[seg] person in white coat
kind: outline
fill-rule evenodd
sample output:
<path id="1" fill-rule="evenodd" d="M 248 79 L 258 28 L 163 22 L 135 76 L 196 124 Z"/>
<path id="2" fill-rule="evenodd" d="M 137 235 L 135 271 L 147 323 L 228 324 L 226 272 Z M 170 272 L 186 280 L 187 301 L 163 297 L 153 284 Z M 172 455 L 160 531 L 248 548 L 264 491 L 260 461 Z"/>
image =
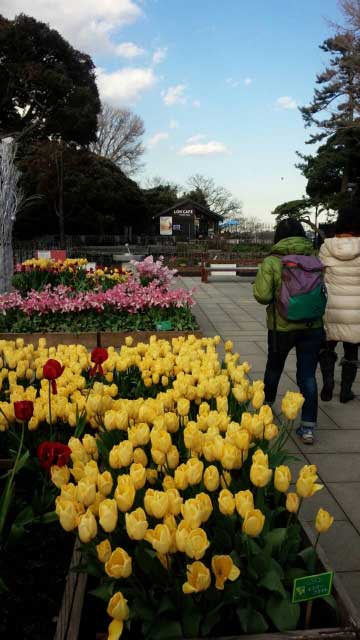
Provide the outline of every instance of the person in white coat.
<path id="1" fill-rule="evenodd" d="M 325 281 L 328 297 L 324 320 L 327 341 L 326 345 L 320 352 L 319 360 L 323 378 L 323 386 L 320 396 L 323 401 L 328 401 L 332 399 L 334 384 L 334 370 L 337 357 L 335 350 L 336 346 L 339 341 L 343 342 L 344 356 L 341 361 L 342 369 L 341 379 L 340 402 L 345 403 L 355 398 L 351 388 L 357 374 L 358 360 L 358 349 L 360 341 L 360 209 L 353 207 L 347 207 L 340 210 L 335 226 L 335 238 L 326 238 L 320 249 L 319 257 L 325 267 Z"/>

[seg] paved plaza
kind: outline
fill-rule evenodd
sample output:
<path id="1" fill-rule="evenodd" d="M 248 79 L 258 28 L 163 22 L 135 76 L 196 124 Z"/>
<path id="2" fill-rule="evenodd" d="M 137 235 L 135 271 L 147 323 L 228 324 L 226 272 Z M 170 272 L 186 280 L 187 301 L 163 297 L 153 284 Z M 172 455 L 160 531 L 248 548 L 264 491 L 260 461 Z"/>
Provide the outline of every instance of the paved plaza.
<path id="1" fill-rule="evenodd" d="M 294 435 L 288 447 L 299 460 L 291 465 L 294 473 L 304 464 L 316 464 L 324 489 L 302 506 L 302 519 L 309 522 L 313 521 L 319 506 L 327 509 L 336 519 L 329 532 L 320 537 L 321 549 L 340 578 L 354 606 L 360 621 L 360 371 L 353 387 L 357 399 L 347 404 L 339 404 L 339 385 L 341 369 L 337 365 L 335 395 L 331 402 L 324 403 L 319 398 L 318 428 L 313 446 L 304 444 Z M 247 360 L 252 366 L 251 379 L 262 379 L 266 365 L 267 339 L 265 308 L 253 299 L 251 282 L 246 282 L 242 277 L 212 276 L 208 284 L 202 284 L 199 278 L 182 277 L 178 279 L 185 288 L 196 288 L 194 296 L 197 303 L 194 312 L 204 335 L 212 336 L 218 334 L 225 340 L 231 339 L 242 360 Z M 287 390 L 297 390 L 295 352 L 290 352 L 279 388 L 279 394 L 274 411 L 279 412 L 281 397 Z M 321 376 L 318 370 L 318 380 L 320 384 Z"/>

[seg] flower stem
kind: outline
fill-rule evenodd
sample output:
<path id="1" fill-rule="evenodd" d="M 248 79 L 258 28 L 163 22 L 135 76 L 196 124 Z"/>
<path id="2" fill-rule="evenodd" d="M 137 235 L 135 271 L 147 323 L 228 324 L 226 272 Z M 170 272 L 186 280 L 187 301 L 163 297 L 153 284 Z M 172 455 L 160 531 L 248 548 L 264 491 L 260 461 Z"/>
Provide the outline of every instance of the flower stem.
<path id="1" fill-rule="evenodd" d="M 16 472 L 23 445 L 25 429 L 25 423 L 23 420 L 21 423 L 22 426 L 21 435 L 19 446 L 16 457 L 15 462 L 13 466 L 11 474 L 7 482 L 4 494 L 1 500 L 0 523 L 0 540 L 5 523 L 7 514 L 9 508 L 10 500 L 14 477 Z"/>
<path id="2" fill-rule="evenodd" d="M 53 435 L 52 422 L 51 402 L 51 381 L 49 380 L 48 396 L 49 412 L 49 416 L 50 434 L 50 439 L 52 440 Z"/>

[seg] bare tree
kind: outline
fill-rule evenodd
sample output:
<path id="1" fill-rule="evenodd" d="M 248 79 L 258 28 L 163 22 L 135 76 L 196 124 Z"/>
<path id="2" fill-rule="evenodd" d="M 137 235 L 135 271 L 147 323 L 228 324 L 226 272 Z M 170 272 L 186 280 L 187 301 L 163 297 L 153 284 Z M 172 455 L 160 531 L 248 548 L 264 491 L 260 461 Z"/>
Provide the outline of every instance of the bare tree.
<path id="1" fill-rule="evenodd" d="M 13 263 L 12 232 L 17 212 L 23 200 L 23 194 L 19 185 L 20 179 L 20 173 L 15 165 L 15 158 L 17 146 L 12 138 L 5 138 L 0 141 L 0 293 L 4 293 L 10 290 L 13 271 Z"/>
<path id="2" fill-rule="evenodd" d="M 145 132 L 143 120 L 131 111 L 127 109 L 115 108 L 108 104 L 103 104 L 98 119 L 98 123 L 97 140 L 89 147 L 93 152 L 109 159 L 119 166 L 125 174 L 130 175 L 139 170 L 141 166 L 140 159 L 144 152 L 144 147 L 142 143 L 141 138 Z"/>
<path id="3" fill-rule="evenodd" d="M 212 178 L 206 177 L 199 174 L 195 174 L 188 179 L 188 185 L 193 192 L 197 191 L 202 193 L 210 209 L 216 213 L 225 217 L 237 217 L 241 215 L 242 211 L 242 204 L 240 200 L 234 197 L 229 190 L 221 186 L 217 186 Z"/>

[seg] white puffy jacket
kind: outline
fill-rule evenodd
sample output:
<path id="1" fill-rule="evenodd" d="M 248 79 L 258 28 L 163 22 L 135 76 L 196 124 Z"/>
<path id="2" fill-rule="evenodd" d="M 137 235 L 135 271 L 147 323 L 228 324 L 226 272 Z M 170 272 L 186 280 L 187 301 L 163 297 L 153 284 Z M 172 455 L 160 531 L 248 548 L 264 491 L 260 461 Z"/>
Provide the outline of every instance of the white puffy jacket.
<path id="1" fill-rule="evenodd" d="M 327 339 L 355 343 L 360 343 L 360 237 L 352 237 L 337 237 L 326 239 L 320 250 L 319 257 L 325 267 L 325 279 L 328 295 L 327 305 L 324 319 Z"/>

